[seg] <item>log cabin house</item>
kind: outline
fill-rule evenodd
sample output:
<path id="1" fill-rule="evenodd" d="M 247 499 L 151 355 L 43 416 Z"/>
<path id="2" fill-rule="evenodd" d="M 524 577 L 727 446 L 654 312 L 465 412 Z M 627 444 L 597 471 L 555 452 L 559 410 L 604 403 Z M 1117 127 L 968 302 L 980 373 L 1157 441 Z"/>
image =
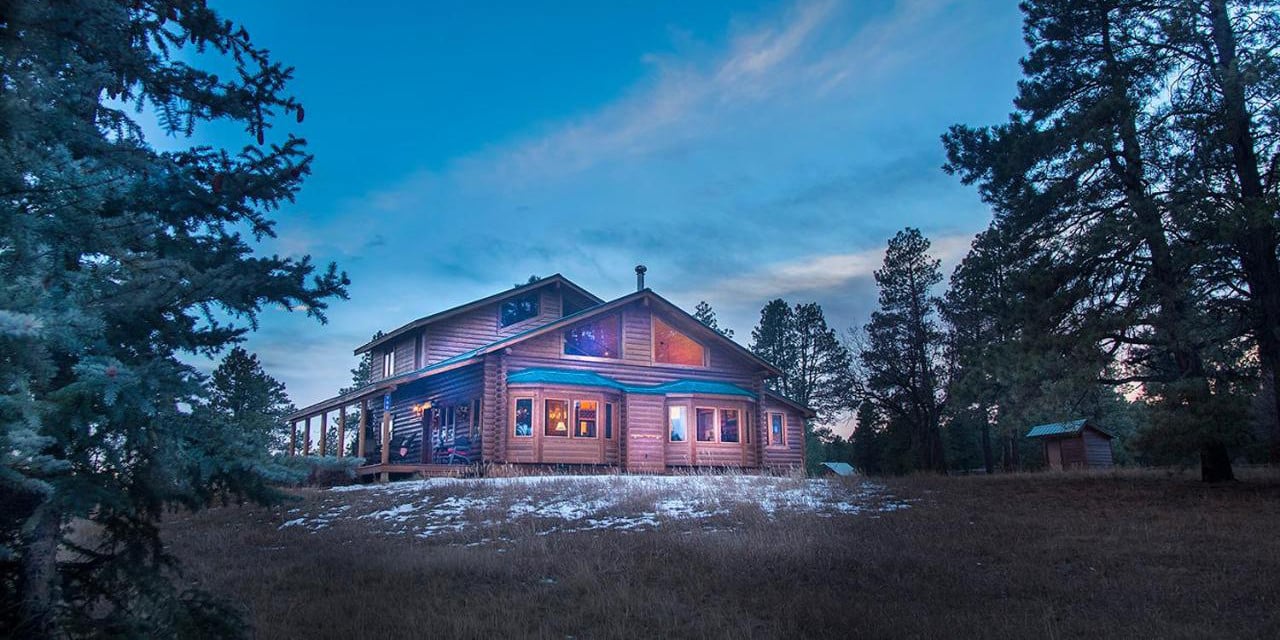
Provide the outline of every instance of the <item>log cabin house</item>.
<path id="1" fill-rule="evenodd" d="M 782 372 L 644 286 L 644 267 L 637 267 L 637 291 L 607 302 L 558 274 L 415 320 L 355 349 L 355 354 L 372 354 L 374 369 L 371 384 L 291 413 L 288 454 L 355 455 L 365 459 L 360 474 L 449 473 L 481 462 L 532 465 L 592 465 L 628 472 L 663 473 L 678 469 L 706 467 L 778 470 L 804 465 L 803 428 L 815 412 L 771 391 L 765 383 Z M 324 429 L 336 424 L 338 452 L 325 451 Z"/>

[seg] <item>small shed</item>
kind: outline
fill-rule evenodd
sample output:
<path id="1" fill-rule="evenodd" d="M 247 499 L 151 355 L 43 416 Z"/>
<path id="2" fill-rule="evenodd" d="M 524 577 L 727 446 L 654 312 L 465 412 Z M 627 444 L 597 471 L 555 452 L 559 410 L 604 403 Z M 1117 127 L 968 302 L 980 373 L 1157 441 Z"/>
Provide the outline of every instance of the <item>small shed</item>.
<path id="1" fill-rule="evenodd" d="M 850 464 L 842 462 L 823 462 L 819 471 L 819 475 L 823 477 L 837 476 L 844 477 L 851 477 L 855 475 L 856 471 Z"/>
<path id="2" fill-rule="evenodd" d="M 1115 436 L 1086 419 L 1080 419 L 1071 421 L 1039 425 L 1034 427 L 1028 432 L 1027 437 L 1042 439 L 1047 463 L 1051 469 L 1083 469 L 1110 468 L 1114 465 L 1110 440 Z"/>

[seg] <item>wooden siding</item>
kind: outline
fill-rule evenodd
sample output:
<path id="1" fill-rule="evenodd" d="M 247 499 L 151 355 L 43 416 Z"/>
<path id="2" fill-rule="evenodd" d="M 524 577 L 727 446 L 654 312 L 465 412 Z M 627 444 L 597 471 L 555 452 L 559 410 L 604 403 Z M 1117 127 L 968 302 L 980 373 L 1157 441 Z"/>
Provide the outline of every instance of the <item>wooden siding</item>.
<path id="1" fill-rule="evenodd" d="M 423 329 L 422 364 L 426 366 L 486 345 L 499 339 L 527 331 L 557 320 L 561 317 L 561 287 L 551 286 L 540 290 L 539 314 L 532 318 L 504 327 L 499 327 L 499 311 L 501 303 L 485 305 L 469 312 L 431 324 Z"/>
<path id="2" fill-rule="evenodd" d="M 1062 464 L 1064 469 L 1080 468 L 1086 466 L 1084 443 L 1082 439 L 1078 436 L 1059 439 Z"/>
<path id="3" fill-rule="evenodd" d="M 400 386 L 391 393 L 392 445 L 397 448 L 391 452 L 391 462 L 412 464 L 421 462 L 424 418 L 414 410 L 414 406 L 430 401 L 436 407 L 456 407 L 467 403 L 474 408 L 474 400 L 481 400 L 484 393 L 483 367 L 474 365 Z M 380 396 L 371 400 L 369 426 L 366 432 L 366 458 L 372 463 L 379 462 L 381 455 L 382 400 Z M 484 445 L 483 424 L 484 404 L 482 399 L 480 416 L 470 418 L 470 424 L 475 425 L 470 432 L 473 462 L 478 462 Z M 458 425 L 455 435 L 463 433 L 464 426 Z M 403 455 L 399 450 L 401 445 L 407 450 Z"/>
<path id="4" fill-rule="evenodd" d="M 785 447 L 766 443 L 763 450 L 764 466 L 775 469 L 781 469 L 793 467 L 802 467 L 804 463 L 804 416 L 790 406 L 765 398 L 765 413 L 780 413 L 784 414 Z M 768 426 L 766 421 L 764 429 L 767 435 Z"/>
<path id="5" fill-rule="evenodd" d="M 625 405 L 626 422 L 623 433 L 626 438 L 626 448 L 625 468 L 629 471 L 661 472 L 665 470 L 664 454 L 665 428 L 665 400 L 662 396 L 650 395 L 627 394 L 624 401 Z"/>
<path id="6" fill-rule="evenodd" d="M 483 445 L 481 450 L 484 462 L 497 461 L 496 454 L 497 433 L 500 414 L 505 411 L 505 405 L 498 403 L 499 363 L 496 357 L 487 357 L 483 362 L 483 380 L 482 433 Z"/>
<path id="7" fill-rule="evenodd" d="M 416 336 L 407 336 L 395 342 L 394 369 L 394 374 L 398 375 L 411 372 L 415 370 L 416 356 L 415 352 L 416 340 Z"/>
<path id="8" fill-rule="evenodd" d="M 1109 468 L 1113 466 L 1113 458 L 1110 440 L 1087 426 L 1082 432 L 1087 465 L 1091 468 Z"/>

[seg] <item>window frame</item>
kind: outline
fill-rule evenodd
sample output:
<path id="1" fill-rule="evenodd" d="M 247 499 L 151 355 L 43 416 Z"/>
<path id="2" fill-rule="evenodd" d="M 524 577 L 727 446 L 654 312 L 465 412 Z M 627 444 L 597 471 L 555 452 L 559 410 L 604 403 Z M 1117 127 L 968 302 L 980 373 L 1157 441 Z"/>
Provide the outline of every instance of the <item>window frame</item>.
<path id="1" fill-rule="evenodd" d="M 393 347 L 383 352 L 382 365 L 382 378 L 385 379 L 394 376 L 395 366 L 395 349 Z"/>
<path id="2" fill-rule="evenodd" d="M 610 402 L 602 402 L 605 408 L 604 435 L 604 440 L 614 440 L 614 403 Z"/>
<path id="3" fill-rule="evenodd" d="M 787 435 L 787 421 L 785 412 L 771 411 L 767 413 L 769 421 L 767 430 L 768 438 L 768 446 L 773 447 L 786 447 Z M 773 428 L 773 422 L 776 415 L 781 421 L 781 428 L 779 432 L 779 438 L 775 440 Z"/>
<path id="4" fill-rule="evenodd" d="M 718 407 L 700 406 L 695 404 L 693 409 L 694 419 L 695 442 L 701 444 L 703 443 L 712 444 L 720 442 L 719 438 L 718 421 L 718 415 L 720 410 Z M 706 440 L 702 439 L 698 422 L 698 418 L 699 412 L 710 412 L 711 418 L 711 438 Z"/>
<path id="5" fill-rule="evenodd" d="M 573 412 L 573 428 L 570 432 L 571 438 L 575 439 L 596 440 L 600 439 L 600 427 L 601 417 L 600 413 L 602 402 L 596 399 L 580 398 L 571 399 Z M 579 416 L 580 404 L 585 402 L 594 403 L 596 406 L 596 416 L 593 421 L 593 435 L 579 435 L 577 430 L 580 420 Z"/>
<path id="6" fill-rule="evenodd" d="M 718 442 L 726 444 L 743 444 L 742 439 L 743 422 L 742 417 L 744 413 L 739 407 L 722 407 L 717 409 L 716 433 Z M 736 416 L 737 430 L 736 439 L 731 441 L 724 439 L 724 415 L 728 412 L 733 412 Z"/>
<path id="7" fill-rule="evenodd" d="M 499 330 L 506 329 L 535 319 L 541 316 L 542 308 L 542 293 L 541 288 L 514 296 L 508 298 L 497 304 L 497 324 Z M 534 311 L 533 315 L 508 323 L 503 322 L 504 317 L 503 310 L 507 304 L 511 304 L 527 297 L 533 297 L 535 301 Z"/>
<path id="8" fill-rule="evenodd" d="M 625 359 L 625 341 L 623 333 L 624 329 L 622 313 L 610 313 L 596 318 L 589 318 L 575 324 L 560 331 L 560 357 L 565 358 L 585 361 L 604 362 L 616 362 Z M 575 328 L 589 323 L 605 321 L 612 318 L 617 324 L 617 356 L 598 356 L 571 354 L 567 352 L 569 332 Z"/>
<path id="9" fill-rule="evenodd" d="M 710 367 L 710 349 L 707 344 L 690 336 L 672 324 L 660 318 L 656 315 L 652 315 L 650 323 L 650 340 L 651 348 L 650 359 L 653 364 L 665 367 L 673 367 L 691 369 L 704 369 Z M 675 332 L 683 336 L 698 345 L 702 351 L 702 363 L 697 365 L 659 361 L 657 354 L 658 345 L 657 332 L 657 325 L 659 321 Z"/>
<path id="10" fill-rule="evenodd" d="M 675 443 L 682 443 L 687 444 L 691 442 L 688 437 L 689 425 L 689 406 L 683 402 L 678 404 L 668 404 L 666 414 L 666 428 L 668 435 L 668 442 Z M 683 417 L 683 439 L 677 440 L 672 437 L 674 434 L 672 426 L 672 412 L 675 410 L 682 410 L 684 414 Z"/>
<path id="11" fill-rule="evenodd" d="M 542 437 L 563 438 L 570 439 L 573 430 L 569 428 L 570 416 L 571 400 L 566 398 L 551 397 L 543 397 L 543 432 Z M 549 404 L 553 402 L 558 402 L 563 403 L 565 415 L 564 416 L 566 430 L 564 434 L 555 434 L 550 432 L 549 409 Z"/>

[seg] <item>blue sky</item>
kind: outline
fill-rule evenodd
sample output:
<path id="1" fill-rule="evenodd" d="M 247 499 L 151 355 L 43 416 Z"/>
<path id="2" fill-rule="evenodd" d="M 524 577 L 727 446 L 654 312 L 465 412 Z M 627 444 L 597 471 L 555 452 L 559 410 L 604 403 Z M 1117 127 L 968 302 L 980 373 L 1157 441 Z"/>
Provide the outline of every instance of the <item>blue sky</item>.
<path id="1" fill-rule="evenodd" d="M 307 138 L 316 164 L 297 201 L 278 212 L 278 238 L 261 249 L 337 263 L 351 275 L 350 300 L 335 302 L 323 327 L 300 314 L 271 309 L 248 343 L 301 406 L 323 399 L 348 382 L 353 349 L 372 333 L 509 287 L 533 274 L 561 273 L 608 300 L 633 290 L 635 263 L 649 266 L 648 285 L 688 310 L 705 298 L 745 345 L 763 303 L 772 298 L 820 302 L 837 330 L 864 323 L 876 300 L 871 273 L 879 265 L 886 239 L 903 226 L 918 226 L 933 242 L 948 271 L 990 217 L 974 191 L 939 170 L 945 158 L 938 136 L 952 123 L 984 124 L 1002 121 L 1010 109 L 1023 47 L 1016 3 L 941 0 L 711 3 L 701 2 L 410 3 L 222 0 L 211 3 L 297 72 L 290 90 L 306 105 L 306 122 L 279 128 Z M 215 127 L 212 141 L 242 145 Z"/>

